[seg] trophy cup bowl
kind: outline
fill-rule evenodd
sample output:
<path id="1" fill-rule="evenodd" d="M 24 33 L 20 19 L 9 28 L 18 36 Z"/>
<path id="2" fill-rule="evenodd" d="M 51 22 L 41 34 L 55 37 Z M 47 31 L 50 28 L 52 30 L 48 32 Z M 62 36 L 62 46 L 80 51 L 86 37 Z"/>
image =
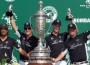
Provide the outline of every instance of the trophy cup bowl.
<path id="1" fill-rule="evenodd" d="M 35 21 L 36 31 L 36 36 L 38 37 L 39 41 L 38 42 L 38 46 L 33 50 L 31 55 L 29 59 L 29 64 L 27 65 L 52 65 L 52 62 L 50 58 L 50 54 L 49 53 L 47 49 L 46 51 L 46 48 L 42 45 L 42 41 L 45 31 L 46 25 L 46 21 L 47 15 L 43 12 L 42 8 L 43 2 L 41 1 L 39 2 L 40 8 L 40 9 L 34 16 L 36 23 Z"/>

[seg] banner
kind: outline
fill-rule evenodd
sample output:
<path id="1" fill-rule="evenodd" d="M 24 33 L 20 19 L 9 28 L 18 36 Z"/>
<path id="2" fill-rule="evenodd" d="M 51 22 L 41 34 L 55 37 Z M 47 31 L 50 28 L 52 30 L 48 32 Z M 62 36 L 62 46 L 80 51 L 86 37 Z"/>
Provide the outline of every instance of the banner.
<path id="1" fill-rule="evenodd" d="M 52 21 L 56 19 L 59 19 L 61 21 L 62 25 L 60 32 L 66 32 L 67 30 L 67 25 L 71 22 L 66 21 L 65 18 L 67 15 L 67 9 L 70 8 L 73 15 L 75 19 L 78 29 L 78 34 L 79 34 L 86 31 L 90 30 L 90 13 L 89 15 L 90 11 L 90 0 L 42 0 L 43 2 L 43 9 L 46 14 L 52 18 L 48 18 L 46 22 L 47 23 L 46 28 L 46 35 L 50 33 L 52 29 L 51 24 Z M 14 15 L 15 21 L 19 29 L 24 32 L 24 30 L 23 26 L 25 22 L 29 22 L 31 23 L 33 27 L 33 30 L 34 30 L 35 27 L 34 26 L 36 25 L 33 25 L 35 22 L 33 19 L 34 18 L 30 18 L 39 10 L 39 6 L 38 4 L 39 0 L 0 0 L 0 23 L 6 23 L 9 27 L 9 31 L 10 31 L 9 33 L 10 37 L 17 39 L 18 39 L 13 30 L 10 22 L 10 19 L 5 16 L 5 12 L 7 11 L 9 6 L 12 5 L 12 8 L 14 12 Z M 88 40 L 86 45 L 87 45 L 88 58 L 89 58 L 88 60 L 90 61 L 90 40 Z M 19 61 L 19 53 L 15 53 L 18 51 L 16 50 L 15 49 L 14 54 L 17 58 Z M 35 34 L 35 31 L 32 32 L 34 33 L 32 34 Z"/>

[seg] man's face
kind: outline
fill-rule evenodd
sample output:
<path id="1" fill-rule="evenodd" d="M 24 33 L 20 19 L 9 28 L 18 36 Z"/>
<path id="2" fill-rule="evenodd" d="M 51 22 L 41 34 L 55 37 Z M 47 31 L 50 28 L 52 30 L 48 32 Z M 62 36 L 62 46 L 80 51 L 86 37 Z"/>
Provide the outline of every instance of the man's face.
<path id="1" fill-rule="evenodd" d="M 4 28 L 1 29 L 1 34 L 2 36 L 6 36 L 8 34 L 8 30 Z"/>
<path id="2" fill-rule="evenodd" d="M 59 32 L 60 26 L 61 25 L 53 25 L 53 31 L 57 33 Z"/>
<path id="3" fill-rule="evenodd" d="M 26 28 L 25 31 L 26 36 L 27 35 L 31 35 L 32 34 L 32 30 L 30 28 Z"/>
<path id="4" fill-rule="evenodd" d="M 70 35 L 71 36 L 75 36 L 77 33 L 77 29 L 69 29 L 68 32 Z"/>

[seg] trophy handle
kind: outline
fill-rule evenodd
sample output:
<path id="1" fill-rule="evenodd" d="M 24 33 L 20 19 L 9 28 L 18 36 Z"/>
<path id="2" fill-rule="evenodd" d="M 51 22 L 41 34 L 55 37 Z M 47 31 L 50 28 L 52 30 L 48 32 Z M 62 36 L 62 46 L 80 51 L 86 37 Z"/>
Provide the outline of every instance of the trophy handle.
<path id="1" fill-rule="evenodd" d="M 33 16 L 30 16 L 29 19 L 29 23 L 32 24 L 32 20 Z M 36 36 L 36 34 L 34 30 L 33 29 L 33 25 L 31 28 L 34 35 Z"/>
<path id="2" fill-rule="evenodd" d="M 50 17 L 51 18 L 50 22 L 50 26 L 48 28 L 48 30 L 47 30 L 45 35 L 47 35 L 50 30 L 51 26 L 51 22 L 54 20 Z"/>

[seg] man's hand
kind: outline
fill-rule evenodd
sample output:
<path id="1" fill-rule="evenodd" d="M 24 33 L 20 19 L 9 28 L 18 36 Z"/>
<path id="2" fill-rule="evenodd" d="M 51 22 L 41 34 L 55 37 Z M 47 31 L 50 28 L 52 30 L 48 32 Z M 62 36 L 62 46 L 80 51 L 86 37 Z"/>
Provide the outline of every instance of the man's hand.
<path id="1" fill-rule="evenodd" d="M 53 58 L 52 59 L 52 60 L 54 63 L 58 61 L 57 59 Z"/>
<path id="2" fill-rule="evenodd" d="M 31 50 L 27 55 L 28 58 L 31 56 L 32 52 Z"/>
<path id="3" fill-rule="evenodd" d="M 53 63 L 57 62 L 55 58 L 49 58 L 51 59 Z"/>
<path id="4" fill-rule="evenodd" d="M 12 11 L 9 12 L 8 10 L 6 13 L 6 16 L 10 16 L 9 17 L 13 16 L 13 15 Z"/>
<path id="5" fill-rule="evenodd" d="M 11 17 L 12 15 L 13 17 L 12 6 L 11 4 L 8 8 L 8 12 L 7 10 L 6 15 Z"/>
<path id="6" fill-rule="evenodd" d="M 30 56 L 29 52 L 27 55 L 27 58 L 31 57 Z"/>

